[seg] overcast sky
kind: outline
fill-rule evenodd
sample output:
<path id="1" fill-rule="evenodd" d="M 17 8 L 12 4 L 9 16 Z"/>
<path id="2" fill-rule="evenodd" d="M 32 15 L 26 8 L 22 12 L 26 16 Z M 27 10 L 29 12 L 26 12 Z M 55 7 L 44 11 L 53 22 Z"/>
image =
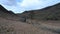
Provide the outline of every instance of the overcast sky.
<path id="1" fill-rule="evenodd" d="M 53 5 L 60 2 L 60 0 L 0 0 L 0 4 L 3 5 L 6 9 L 11 10 L 16 13 L 20 13 L 27 10 L 32 10 L 39 9 L 49 6 Z"/>

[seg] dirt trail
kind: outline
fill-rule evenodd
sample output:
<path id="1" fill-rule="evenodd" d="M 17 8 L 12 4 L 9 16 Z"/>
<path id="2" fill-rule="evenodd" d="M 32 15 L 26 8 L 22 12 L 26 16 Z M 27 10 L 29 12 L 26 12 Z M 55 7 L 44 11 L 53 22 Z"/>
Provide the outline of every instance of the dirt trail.
<path id="1" fill-rule="evenodd" d="M 0 32 L 0 34 L 58 34 L 47 30 L 43 30 L 32 25 L 32 24 L 27 24 L 19 21 L 12 21 L 12 20 L 7 20 L 7 19 L 0 18 L 0 28 L 1 26 L 6 27 L 8 29 L 2 30 L 2 32 Z M 12 30 L 12 28 L 14 29 Z M 10 31 L 11 28 L 11 31 Z M 9 30 L 8 30 L 9 29 Z M 5 31 L 6 31 L 6 32 Z M 2 32 L 3 32 L 3 33 Z"/>
<path id="2" fill-rule="evenodd" d="M 33 22 L 31 24 L 38 28 L 39 28 L 50 31 L 60 34 L 60 21 L 42 21 L 32 20 L 28 21 L 31 22 L 29 21 Z"/>

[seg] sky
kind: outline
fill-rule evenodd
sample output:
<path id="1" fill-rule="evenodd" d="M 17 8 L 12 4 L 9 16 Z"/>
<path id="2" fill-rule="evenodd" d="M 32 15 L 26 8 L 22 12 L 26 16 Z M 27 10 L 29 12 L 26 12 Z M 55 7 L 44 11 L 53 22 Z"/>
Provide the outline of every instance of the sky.
<path id="1" fill-rule="evenodd" d="M 45 7 L 50 6 L 55 4 L 60 3 L 60 0 L 0 0 L 0 4 L 6 8 L 8 10 L 10 10 L 14 12 L 15 13 L 21 13 L 25 11 L 33 10 L 45 8 Z"/>

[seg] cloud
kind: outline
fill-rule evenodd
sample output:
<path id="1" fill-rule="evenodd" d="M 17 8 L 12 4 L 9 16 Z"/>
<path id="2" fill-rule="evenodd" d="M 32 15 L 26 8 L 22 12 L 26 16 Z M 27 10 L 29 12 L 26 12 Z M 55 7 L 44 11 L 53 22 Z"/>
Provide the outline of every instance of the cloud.
<path id="1" fill-rule="evenodd" d="M 6 9 L 11 10 L 16 13 L 20 13 L 26 10 L 32 10 L 39 9 L 52 5 L 60 2 L 60 0 L 0 0 L 0 4 L 3 4 Z"/>
<path id="2" fill-rule="evenodd" d="M 44 7 L 52 5 L 60 1 L 54 0 L 22 0 L 24 1 L 20 3 L 20 6 L 26 9 L 27 10 L 38 9 L 44 8 Z"/>
<path id="3" fill-rule="evenodd" d="M 23 7 L 27 9 L 34 9 L 38 7 L 38 5 L 39 7 L 42 2 L 38 0 L 23 0 L 25 1 L 21 2 L 20 6 L 21 4 L 21 7 Z"/>
<path id="4" fill-rule="evenodd" d="M 12 6 L 17 4 L 16 0 L 0 0 L 1 4 Z"/>
<path id="5" fill-rule="evenodd" d="M 21 4 L 21 6 L 25 7 L 30 6 L 36 5 L 40 3 L 40 1 L 38 0 L 24 0 Z"/>

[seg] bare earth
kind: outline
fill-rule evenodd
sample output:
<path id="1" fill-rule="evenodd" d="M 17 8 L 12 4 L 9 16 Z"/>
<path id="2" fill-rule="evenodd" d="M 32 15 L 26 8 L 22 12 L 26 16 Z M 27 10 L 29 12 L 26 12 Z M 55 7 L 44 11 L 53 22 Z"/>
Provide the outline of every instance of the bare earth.
<path id="1" fill-rule="evenodd" d="M 34 25 L 31 24 L 28 24 L 23 22 L 20 22 L 20 21 L 13 21 L 13 20 L 8 20 L 0 17 L 0 29 L 1 29 L 0 34 L 59 34 L 48 30 L 44 30 L 44 29 L 39 28 L 40 27 L 40 25 L 36 25 L 35 27 Z M 48 23 L 42 23 L 42 24 L 40 23 L 41 24 L 41 27 L 44 27 L 47 26 L 47 24 L 50 26 L 51 24 Z M 46 25 L 44 26 L 44 25 Z M 4 29 L 4 28 L 6 28 Z M 59 25 L 58 25 L 59 26 Z M 2 29 L 1 28 L 2 28 Z"/>

